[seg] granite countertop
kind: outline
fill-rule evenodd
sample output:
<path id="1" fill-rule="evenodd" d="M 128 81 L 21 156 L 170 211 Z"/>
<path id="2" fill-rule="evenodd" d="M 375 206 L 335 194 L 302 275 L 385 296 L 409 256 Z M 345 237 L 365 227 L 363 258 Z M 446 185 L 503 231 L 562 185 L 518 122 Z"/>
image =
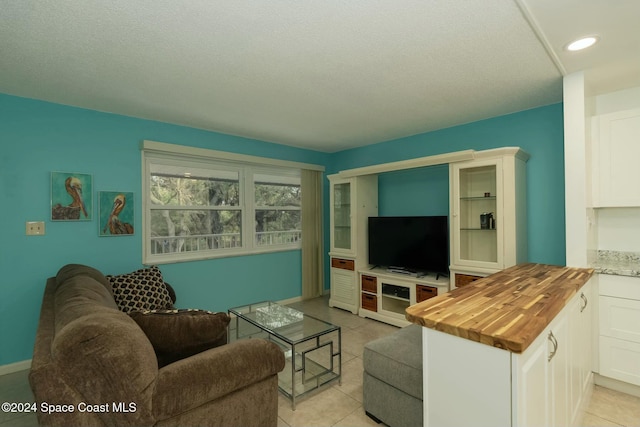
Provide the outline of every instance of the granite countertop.
<path id="1" fill-rule="evenodd" d="M 596 273 L 614 275 L 640 277 L 640 253 L 636 252 L 630 252 L 603 250 L 598 250 L 591 264 Z"/>
<path id="2" fill-rule="evenodd" d="M 411 306 L 406 309 L 406 318 L 413 323 L 443 332 L 517 353 L 523 352 L 543 331 L 595 272 L 590 268 L 577 268 L 528 263 L 512 267 L 473 282 L 468 285 Z"/>

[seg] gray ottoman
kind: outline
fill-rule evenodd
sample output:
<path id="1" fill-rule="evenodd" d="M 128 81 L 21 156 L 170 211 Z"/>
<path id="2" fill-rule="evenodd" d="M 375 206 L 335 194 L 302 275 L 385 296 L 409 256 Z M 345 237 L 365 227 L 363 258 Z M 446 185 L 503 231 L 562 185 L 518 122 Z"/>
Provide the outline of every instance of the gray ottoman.
<path id="1" fill-rule="evenodd" d="M 370 417 L 382 422 L 391 427 L 414 427 L 423 425 L 422 343 L 421 326 L 412 324 L 397 331 L 388 336 L 377 339 L 366 344 L 364 348 L 363 357 L 364 376 L 363 381 L 363 404 L 365 411 Z"/>

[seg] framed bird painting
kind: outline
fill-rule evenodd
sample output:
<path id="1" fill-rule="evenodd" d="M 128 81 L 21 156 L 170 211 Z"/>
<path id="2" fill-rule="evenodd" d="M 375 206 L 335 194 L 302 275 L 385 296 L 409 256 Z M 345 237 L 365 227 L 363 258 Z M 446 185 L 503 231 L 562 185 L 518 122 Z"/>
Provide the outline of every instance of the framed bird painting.
<path id="1" fill-rule="evenodd" d="M 92 196 L 93 192 L 92 175 L 79 173 L 51 172 L 51 217 L 52 221 L 90 221 L 92 218 Z"/>
<path id="2" fill-rule="evenodd" d="M 101 191 L 98 193 L 99 205 L 99 236 L 113 236 L 134 235 L 134 192 Z"/>

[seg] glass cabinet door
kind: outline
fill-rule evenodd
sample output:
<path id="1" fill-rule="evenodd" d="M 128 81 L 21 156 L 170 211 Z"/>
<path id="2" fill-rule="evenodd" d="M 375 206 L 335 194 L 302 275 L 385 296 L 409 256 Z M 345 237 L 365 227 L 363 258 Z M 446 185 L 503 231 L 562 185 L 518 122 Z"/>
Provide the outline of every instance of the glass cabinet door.
<path id="1" fill-rule="evenodd" d="M 351 186 L 349 182 L 344 183 L 338 183 L 333 186 L 333 207 L 333 245 L 335 249 L 339 249 L 350 250 L 352 245 L 351 238 Z"/>
<path id="2" fill-rule="evenodd" d="M 470 264 L 489 263 L 497 263 L 499 251 L 499 222 L 503 216 L 500 210 L 498 187 L 497 183 L 501 181 L 499 164 L 494 163 L 475 167 L 458 167 L 456 176 L 458 192 L 458 200 L 453 200 L 457 205 L 457 218 L 454 219 L 458 228 L 457 233 L 459 239 L 457 255 L 461 264 L 466 261 Z"/>

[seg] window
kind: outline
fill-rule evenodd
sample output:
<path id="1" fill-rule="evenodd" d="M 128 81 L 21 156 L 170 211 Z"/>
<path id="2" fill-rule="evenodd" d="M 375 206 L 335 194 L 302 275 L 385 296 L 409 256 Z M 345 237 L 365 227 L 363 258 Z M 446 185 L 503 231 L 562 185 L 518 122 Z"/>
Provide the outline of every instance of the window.
<path id="1" fill-rule="evenodd" d="M 269 165 L 259 164 L 252 162 L 161 153 L 150 150 L 143 150 L 143 191 L 145 195 L 143 227 L 144 262 L 148 264 L 210 258 L 300 248 L 302 235 L 301 226 L 301 199 L 300 168 Z"/>
<path id="2" fill-rule="evenodd" d="M 255 213 L 255 246 L 264 246 L 297 243 L 301 237 L 301 195 L 300 178 L 274 175 L 254 174 L 253 186 L 255 197 L 254 201 Z"/>

